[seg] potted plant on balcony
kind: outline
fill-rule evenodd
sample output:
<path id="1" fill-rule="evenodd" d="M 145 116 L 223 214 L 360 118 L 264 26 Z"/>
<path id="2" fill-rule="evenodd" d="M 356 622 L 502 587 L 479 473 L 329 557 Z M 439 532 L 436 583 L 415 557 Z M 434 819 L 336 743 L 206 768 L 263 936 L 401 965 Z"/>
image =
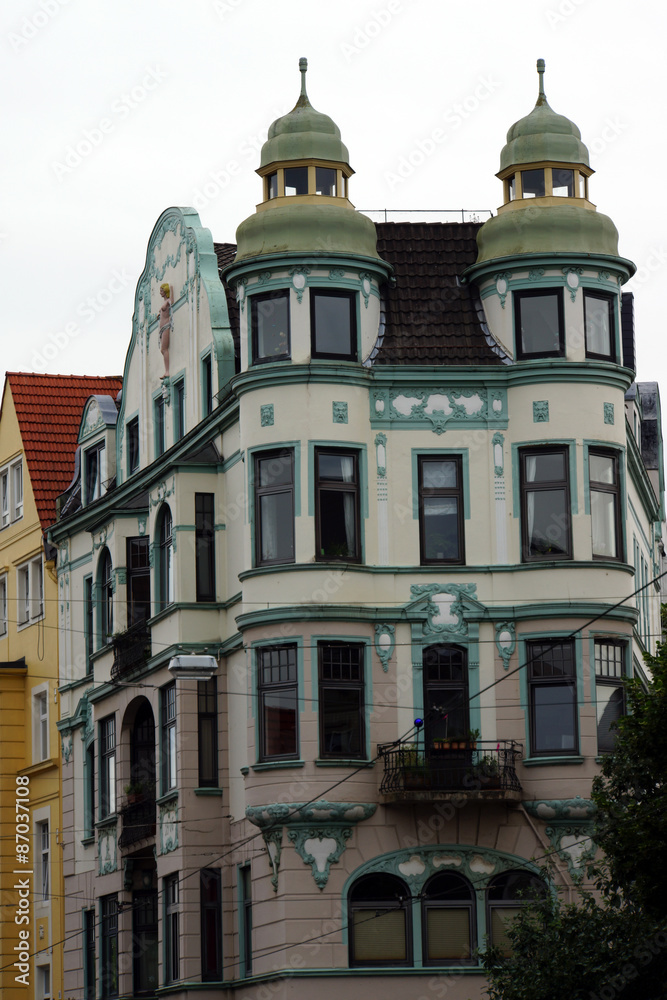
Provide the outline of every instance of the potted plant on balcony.
<path id="1" fill-rule="evenodd" d="M 481 789 L 500 788 L 501 784 L 501 779 L 500 766 L 498 758 L 492 755 L 485 755 L 480 758 L 474 766 L 473 773 L 476 781 L 480 783 Z"/>
<path id="2" fill-rule="evenodd" d="M 403 778 L 403 786 L 405 790 L 416 790 L 430 787 L 430 775 L 424 754 L 419 752 L 415 744 L 406 744 L 401 749 L 399 763 Z"/>
<path id="3" fill-rule="evenodd" d="M 135 781 L 130 783 L 123 788 L 127 797 L 127 801 L 129 805 L 135 804 L 142 801 L 145 795 L 145 787 L 144 783 Z"/>

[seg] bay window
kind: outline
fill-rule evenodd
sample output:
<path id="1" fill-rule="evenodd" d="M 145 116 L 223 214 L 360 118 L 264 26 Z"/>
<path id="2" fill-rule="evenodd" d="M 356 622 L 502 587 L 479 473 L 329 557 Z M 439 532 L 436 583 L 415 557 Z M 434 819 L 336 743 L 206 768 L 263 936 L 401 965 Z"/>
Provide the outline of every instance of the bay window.
<path id="1" fill-rule="evenodd" d="M 127 563 L 127 624 L 129 628 L 148 619 L 151 614 L 150 579 L 150 547 L 148 537 L 142 536 L 127 539 L 126 545 Z"/>
<path id="2" fill-rule="evenodd" d="M 538 289 L 514 292 L 516 355 L 518 360 L 528 360 L 549 357 L 564 356 L 564 334 L 563 298 L 561 289 L 547 290 Z"/>
<path id="3" fill-rule="evenodd" d="M 616 736 L 615 724 L 625 711 L 625 694 L 623 681 L 625 673 L 626 642 L 620 639 L 604 638 L 595 640 L 595 648 L 596 705 L 598 753 L 607 753 L 613 751 Z"/>
<path id="4" fill-rule="evenodd" d="M 575 755 L 578 750 L 576 671 L 574 642 L 570 640 L 550 640 L 527 641 L 526 647 L 528 656 L 529 723 L 531 756 L 562 755 Z"/>
<path id="5" fill-rule="evenodd" d="M 324 358 L 353 361 L 357 360 L 356 295 L 352 292 L 334 289 L 311 289 L 310 299 L 311 309 L 311 352 L 313 358 Z"/>
<path id="6" fill-rule="evenodd" d="M 584 316 L 586 356 L 609 361 L 616 361 L 615 349 L 614 300 L 611 295 L 584 290 Z"/>
<path id="7" fill-rule="evenodd" d="M 177 783 L 176 719 L 176 691 L 175 684 L 173 683 L 161 689 L 161 724 L 162 732 L 161 745 L 162 789 L 163 794 L 175 788 Z"/>
<path id="8" fill-rule="evenodd" d="M 259 759 L 263 761 L 296 758 L 298 754 L 298 702 L 297 647 L 291 644 L 259 649 L 257 655 L 259 711 Z"/>
<path id="9" fill-rule="evenodd" d="M 258 364 L 290 358 L 290 323 L 289 292 L 285 290 L 261 295 L 254 295 L 251 300 L 252 356 L 252 364 Z"/>
<path id="10" fill-rule="evenodd" d="M 572 557 L 570 499 L 568 464 L 568 448 L 560 447 L 535 450 L 522 450 L 520 454 L 521 521 L 522 529 L 522 561 L 565 559 Z"/>
<path id="11" fill-rule="evenodd" d="M 592 548 L 593 557 L 615 559 L 621 558 L 620 496 L 618 468 L 618 456 L 611 452 L 589 450 L 589 471 Z"/>
<path id="12" fill-rule="evenodd" d="M 320 448 L 315 450 L 315 483 L 316 559 L 329 561 L 334 560 L 359 562 L 361 557 L 360 538 L 360 504 L 359 453 Z"/>
<path id="13" fill-rule="evenodd" d="M 196 602 L 215 602 L 216 589 L 215 568 L 215 494 L 203 493 L 195 493 L 195 558 Z"/>
<path id="14" fill-rule="evenodd" d="M 365 724 L 364 645 L 339 642 L 320 642 L 318 646 L 320 741 L 320 754 L 322 758 L 345 758 L 360 759 L 366 755 L 365 740 Z"/>
<path id="15" fill-rule="evenodd" d="M 262 565 L 294 562 L 295 551 L 294 540 L 294 453 L 290 448 L 282 451 L 255 455 L 254 462 L 255 522 L 255 556 L 257 565 Z"/>
<path id="16" fill-rule="evenodd" d="M 99 738 L 100 796 L 100 819 L 116 813 L 116 737 L 115 716 L 110 716 L 100 721 Z"/>
<path id="17" fill-rule="evenodd" d="M 430 563 L 459 563 L 464 561 L 463 532 L 463 507 L 461 461 L 459 457 L 418 456 L 419 494 L 420 553 L 422 565 Z"/>

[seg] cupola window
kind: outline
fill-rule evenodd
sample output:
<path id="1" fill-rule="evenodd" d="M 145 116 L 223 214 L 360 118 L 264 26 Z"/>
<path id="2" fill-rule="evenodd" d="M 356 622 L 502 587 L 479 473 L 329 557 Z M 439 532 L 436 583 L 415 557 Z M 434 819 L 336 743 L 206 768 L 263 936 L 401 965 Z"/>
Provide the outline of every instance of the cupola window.
<path id="1" fill-rule="evenodd" d="M 305 166 L 297 167 L 286 167 L 284 171 L 285 183 L 285 195 L 288 196 L 308 195 L 308 168 Z"/>
<path id="2" fill-rule="evenodd" d="M 336 197 L 336 170 L 332 168 L 318 166 L 315 171 L 316 177 L 316 194 L 332 197 Z"/>
<path id="3" fill-rule="evenodd" d="M 312 357 L 357 361 L 356 300 L 354 293 L 340 290 L 318 290 L 311 290 L 311 335 Z"/>
<path id="4" fill-rule="evenodd" d="M 574 172 L 572 169 L 558 168 L 552 168 L 552 177 L 553 195 L 561 197 L 575 197 L 574 178 Z"/>
<path id="5" fill-rule="evenodd" d="M 562 295 L 559 289 L 514 292 L 515 325 L 517 357 L 520 360 L 530 360 L 535 358 L 564 356 L 564 328 Z"/>
<path id="6" fill-rule="evenodd" d="M 587 178 L 582 172 L 578 172 L 579 192 L 579 197 L 584 198 L 588 198 L 587 185 Z"/>
<path id="7" fill-rule="evenodd" d="M 544 169 L 532 169 L 521 172 L 522 189 L 523 198 L 545 197 L 545 182 Z"/>
<path id="8" fill-rule="evenodd" d="M 584 294 L 584 314 L 586 353 L 587 357 L 591 357 L 614 361 L 615 357 L 614 343 L 615 339 L 613 302 L 610 296 L 586 290 Z"/>
<path id="9" fill-rule="evenodd" d="M 516 175 L 514 174 L 507 178 L 507 201 L 514 201 L 516 198 Z"/>
<path id="10" fill-rule="evenodd" d="M 276 171 L 268 176 L 267 180 L 268 188 L 268 196 L 269 200 L 278 197 L 278 172 Z"/>

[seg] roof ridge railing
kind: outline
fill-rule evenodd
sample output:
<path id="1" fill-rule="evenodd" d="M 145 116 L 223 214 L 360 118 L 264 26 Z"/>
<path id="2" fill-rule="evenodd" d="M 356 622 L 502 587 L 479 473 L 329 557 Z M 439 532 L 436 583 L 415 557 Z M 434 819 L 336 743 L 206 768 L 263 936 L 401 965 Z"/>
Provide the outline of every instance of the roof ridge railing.
<path id="1" fill-rule="evenodd" d="M 391 209 L 381 208 L 379 209 L 358 209 L 362 213 L 372 218 L 379 215 L 383 218 L 372 220 L 388 222 L 393 220 L 389 216 L 404 215 L 437 215 L 442 216 L 450 215 L 460 216 L 461 223 L 476 223 L 483 222 L 487 218 L 493 217 L 493 211 L 488 209 L 471 210 L 462 208 L 458 209 Z"/>

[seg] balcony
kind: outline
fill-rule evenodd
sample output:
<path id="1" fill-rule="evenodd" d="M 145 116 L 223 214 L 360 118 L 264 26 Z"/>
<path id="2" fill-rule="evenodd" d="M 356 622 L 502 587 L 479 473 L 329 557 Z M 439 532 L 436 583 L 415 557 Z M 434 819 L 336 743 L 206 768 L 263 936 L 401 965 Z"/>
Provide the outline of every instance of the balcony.
<path id="1" fill-rule="evenodd" d="M 155 836 L 156 828 L 156 805 L 154 792 L 152 795 L 144 795 L 137 801 L 129 803 L 121 809 L 122 829 L 119 840 L 119 845 L 121 849 L 129 847 L 141 841 Z"/>
<path id="2" fill-rule="evenodd" d="M 435 741 L 431 744 L 398 742 L 378 746 L 378 755 L 384 763 L 384 769 L 380 789 L 386 803 L 444 800 L 471 801 L 478 800 L 519 802 L 522 791 L 516 772 L 516 762 L 522 753 L 522 746 L 514 741 L 484 742 L 478 740 L 473 742 L 448 743 L 444 741 Z"/>
<path id="3" fill-rule="evenodd" d="M 143 620 L 128 628 L 125 632 L 113 637 L 112 642 L 114 657 L 111 672 L 111 680 L 118 680 L 134 673 L 146 663 L 151 654 L 151 633 L 145 621 Z"/>

